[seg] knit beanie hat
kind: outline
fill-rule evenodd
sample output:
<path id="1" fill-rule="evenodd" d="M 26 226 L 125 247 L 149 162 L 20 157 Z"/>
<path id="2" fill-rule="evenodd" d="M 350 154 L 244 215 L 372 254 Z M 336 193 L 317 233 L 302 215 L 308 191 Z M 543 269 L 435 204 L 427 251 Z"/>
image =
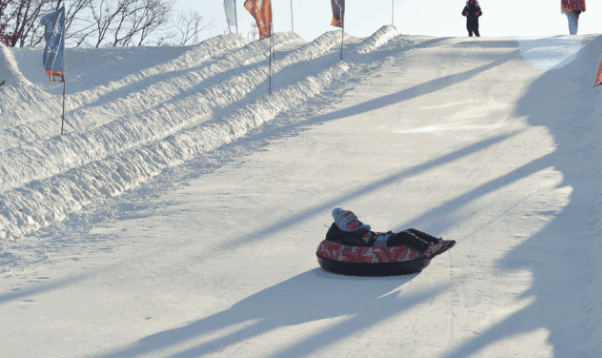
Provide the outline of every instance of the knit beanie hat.
<path id="1" fill-rule="evenodd" d="M 332 214 L 336 225 L 343 231 L 349 232 L 359 230 L 360 228 L 364 228 L 370 231 L 370 225 L 366 225 L 359 221 L 357 217 L 353 212 L 345 210 L 339 207 L 333 209 Z"/>

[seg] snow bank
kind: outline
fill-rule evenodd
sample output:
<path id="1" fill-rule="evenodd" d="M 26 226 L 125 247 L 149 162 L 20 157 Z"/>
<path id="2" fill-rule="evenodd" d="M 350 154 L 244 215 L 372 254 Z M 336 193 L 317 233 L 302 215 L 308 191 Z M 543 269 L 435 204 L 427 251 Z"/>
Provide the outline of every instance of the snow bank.
<path id="1" fill-rule="evenodd" d="M 9 48 L 4 45 L 0 43 L 0 83 L 4 80 L 6 81 L 5 86 L 16 86 L 20 84 L 26 86 L 32 86 L 31 82 L 24 77 L 19 70 L 17 63 L 12 52 Z"/>
<path id="2" fill-rule="evenodd" d="M 241 65 L 260 56 L 267 57 L 267 51 L 264 44 L 254 43 L 242 49 L 234 56 L 230 56 L 216 66 L 211 60 L 229 50 L 235 49 L 244 45 L 244 40 L 239 34 L 219 36 L 205 41 L 173 60 L 129 75 L 120 80 L 85 91 L 67 95 L 66 105 L 67 115 L 67 130 L 83 130 L 99 126 L 125 114 L 133 113 L 146 109 L 199 84 L 198 79 L 202 80 Z M 27 91 L 20 91 L 5 99 L 7 102 L 28 104 L 23 106 L 12 107 L 5 113 L 14 119 L 11 124 L 2 126 L 6 130 L 0 133 L 0 151 L 25 142 L 36 142 L 54 136 L 62 114 L 62 100 L 60 96 L 51 95 L 33 86 Z M 289 32 L 275 35 L 275 48 L 289 42 L 302 39 L 297 35 Z M 231 66 L 223 66 L 229 62 Z"/>
<path id="3" fill-rule="evenodd" d="M 84 132 L 74 132 L 40 141 L 36 141 L 26 148 L 12 148 L 0 153 L 0 168 L 4 173 L 0 178 L 0 192 L 15 188 L 33 180 L 40 180 L 96 160 L 101 160 L 106 157 L 164 137 L 194 123 L 210 119 L 215 108 L 221 108 L 241 100 L 265 81 L 268 75 L 268 66 L 259 66 L 223 81 L 219 77 L 216 85 L 188 95 L 177 101 L 167 101 L 171 95 L 180 94 L 183 86 L 194 86 L 183 79 L 176 84 L 162 83 L 151 89 L 143 95 L 128 96 L 126 103 L 121 101 L 112 106 L 116 114 L 121 109 L 127 114 L 129 107 L 137 107 L 143 104 L 152 109 L 124 116 L 103 126 Z M 303 46 L 281 59 L 274 62 L 272 71 L 274 74 L 286 67 L 324 52 L 336 44 L 336 31 L 324 34 L 313 42 Z M 106 108 L 102 108 L 101 113 L 86 119 L 90 121 L 103 121 L 102 114 L 109 115 Z M 80 114 L 85 118 L 86 112 L 69 114 L 71 121 Z M 163 102 L 157 103 L 150 97 L 164 98 Z M 243 61 L 243 57 L 238 56 L 238 61 Z M 254 47 L 255 52 L 262 50 Z"/>
<path id="4" fill-rule="evenodd" d="M 47 105 L 54 97 L 38 89 L 26 78 L 20 72 L 16 61 L 11 49 L 0 43 L 0 82 L 6 81 L 5 85 L 0 88 L 0 128 L 10 128 L 32 120 L 32 119 L 40 116 L 47 112 L 46 108 L 58 108 L 58 106 Z M 42 67 L 41 58 L 40 60 L 40 67 Z"/>
<path id="5" fill-rule="evenodd" d="M 274 118 L 277 114 L 293 108 L 320 92 L 349 69 L 349 64 L 344 61 L 337 64 L 286 88 L 260 97 L 219 120 L 209 123 L 200 123 L 194 127 L 162 139 L 156 137 L 174 130 L 174 121 L 171 116 L 186 117 L 190 108 L 173 107 L 173 112 L 158 111 L 155 118 L 149 118 L 147 112 L 141 118 L 145 120 L 130 127 L 127 122 L 121 123 L 122 128 L 98 128 L 99 132 L 68 136 L 54 140 L 24 151 L 14 151 L 2 157 L 3 186 L 11 185 L 8 176 L 16 184 L 26 178 L 35 178 L 40 171 L 46 174 L 46 178 L 34 181 L 18 189 L 5 192 L 0 198 L 0 238 L 15 238 L 45 226 L 55 220 L 62 220 L 68 213 L 78 210 L 84 205 L 102 202 L 105 198 L 118 195 L 125 190 L 137 187 L 141 183 L 158 174 L 165 168 L 176 165 L 244 136 L 251 130 Z M 251 88 L 265 80 L 266 65 L 225 81 L 219 85 L 185 101 L 201 116 L 208 110 L 203 107 L 202 101 L 226 104 L 247 94 Z M 333 30 L 273 64 L 276 69 L 314 57 L 316 53 L 336 44 L 331 38 L 338 32 Z M 148 143 L 153 140 L 157 142 L 139 146 L 144 141 Z M 149 132 L 145 126 L 156 127 Z M 139 147 L 133 148 L 129 143 L 134 143 Z M 163 122 L 151 123 L 162 118 Z M 14 170 L 13 164 L 21 164 Z M 82 166 L 66 170 L 70 166 Z M 134 141 L 130 141 L 130 137 L 136 137 Z M 56 155 L 58 150 L 63 155 Z"/>
<path id="6" fill-rule="evenodd" d="M 113 82 L 106 86 L 100 86 L 96 89 L 68 96 L 67 103 L 71 103 L 71 109 L 67 111 L 66 132 L 89 130 L 103 125 L 126 115 L 131 115 L 162 104 L 178 96 L 185 96 L 187 91 L 193 90 L 206 80 L 216 77 L 224 72 L 236 69 L 248 62 L 267 57 L 268 52 L 264 43 L 253 42 L 218 61 L 193 60 L 196 54 L 207 59 L 208 54 L 219 55 L 224 48 L 229 49 L 238 45 L 237 38 L 225 37 L 230 46 L 218 46 L 210 39 L 172 61 L 125 77 L 122 81 Z M 56 135 L 61 112 L 60 108 L 53 111 L 49 110 L 44 116 L 52 116 L 46 120 L 22 124 L 0 132 L 0 152 L 18 146 L 22 143 L 37 143 L 48 139 Z M 295 33 L 285 33 L 275 36 L 276 47 L 294 40 L 302 40 Z M 88 106 L 77 109 L 77 107 L 102 98 L 104 103 L 94 106 Z M 73 104 L 73 98 L 81 96 L 79 104 Z M 48 102 L 61 103 L 59 97 Z M 195 70 L 186 70 L 194 65 Z M 111 88 L 116 91 L 109 94 Z"/>
<path id="7" fill-rule="evenodd" d="M 70 96 L 70 110 L 74 109 L 80 106 L 92 103 L 112 92 L 116 91 L 122 95 L 126 95 L 133 91 L 128 88 L 126 93 L 121 93 L 117 90 L 123 89 L 128 86 L 135 84 L 135 89 L 139 89 L 147 86 L 148 79 L 153 78 L 153 83 L 159 80 L 168 80 L 172 77 L 174 72 L 198 66 L 208 62 L 211 58 L 230 50 L 244 46 L 246 42 L 241 34 L 229 34 L 214 37 L 206 40 L 201 43 L 172 61 L 143 70 L 138 73 L 129 75 L 118 81 L 112 82 L 106 85 L 102 86 Z M 275 38 L 275 45 L 278 46 L 299 39 L 298 35 L 291 33 L 279 33 Z M 266 48 L 263 44 L 254 43 L 262 46 L 256 46 Z M 250 54 L 251 58 L 257 56 L 254 54 Z"/>
<path id="8" fill-rule="evenodd" d="M 391 39 L 401 34 L 394 25 L 384 25 L 377 31 L 366 40 L 357 48 L 355 52 L 359 54 L 363 54 L 368 53 L 380 47 L 385 44 Z"/>

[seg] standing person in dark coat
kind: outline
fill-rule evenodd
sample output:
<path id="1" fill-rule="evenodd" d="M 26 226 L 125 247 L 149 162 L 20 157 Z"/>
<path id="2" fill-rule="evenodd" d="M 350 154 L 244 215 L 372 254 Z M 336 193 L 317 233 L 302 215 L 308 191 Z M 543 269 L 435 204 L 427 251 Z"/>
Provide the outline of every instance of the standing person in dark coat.
<path id="1" fill-rule="evenodd" d="M 477 0 L 468 0 L 462 12 L 463 16 L 467 17 L 467 29 L 470 37 L 472 37 L 473 33 L 478 37 L 480 37 L 479 31 L 479 27 L 478 18 L 483 14 Z"/>

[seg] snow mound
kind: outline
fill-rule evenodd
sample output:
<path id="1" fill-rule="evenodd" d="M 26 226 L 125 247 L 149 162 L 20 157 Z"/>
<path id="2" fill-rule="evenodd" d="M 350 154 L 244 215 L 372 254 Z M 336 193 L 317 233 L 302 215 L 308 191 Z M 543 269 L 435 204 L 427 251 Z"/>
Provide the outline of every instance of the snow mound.
<path id="1" fill-rule="evenodd" d="M 206 40 L 194 47 L 177 58 L 150 68 L 145 69 L 133 74 L 128 75 L 118 81 L 114 81 L 98 87 L 69 96 L 69 103 L 68 108 L 71 110 L 94 102 L 110 93 L 120 95 L 119 90 L 131 85 L 135 84 L 140 87 L 145 85 L 145 80 L 158 75 L 165 79 L 172 72 L 192 67 L 201 64 L 211 57 L 231 49 L 244 46 L 246 42 L 240 34 L 229 34 L 217 36 Z"/>
<path id="2" fill-rule="evenodd" d="M 235 140 L 272 119 L 278 114 L 293 109 L 330 86 L 349 69 L 350 63 L 338 60 L 334 65 L 278 91 L 261 96 L 218 120 L 183 129 L 176 121 L 190 120 L 190 110 L 196 117 L 206 115 L 211 104 L 219 103 L 224 106 L 242 98 L 252 89 L 265 82 L 268 66 L 261 66 L 226 80 L 216 86 L 186 98 L 186 109 L 180 104 L 171 104 L 169 113 L 164 109 L 154 114 L 147 112 L 137 118 L 128 118 L 114 126 L 104 126 L 95 133 L 90 132 L 80 136 L 76 134 L 60 137 L 24 150 L 4 152 L 2 156 L 3 184 L 10 186 L 29 181 L 26 185 L 4 192 L 0 197 L 0 238 L 13 239 L 65 218 L 69 213 L 79 210 L 82 206 L 101 202 L 124 191 L 138 186 L 166 168 L 177 165 Z M 338 30 L 326 34 L 272 64 L 276 70 L 305 59 L 309 59 L 335 45 Z M 16 169 L 8 163 L 28 163 Z M 379 44 L 370 46 L 369 51 L 377 48 Z M 39 180 L 30 180 L 42 176 Z"/>
<path id="3" fill-rule="evenodd" d="M 247 44 L 241 34 L 229 34 L 214 37 L 206 40 L 201 43 L 172 61 L 149 68 L 134 74 L 129 75 L 120 80 L 86 91 L 68 97 L 70 101 L 69 108 L 71 110 L 94 102 L 110 93 L 115 97 L 128 94 L 131 90 L 126 93 L 122 93 L 118 91 L 128 86 L 135 84 L 138 89 L 148 85 L 148 79 L 153 78 L 153 81 L 168 79 L 173 76 L 173 72 L 179 71 L 202 65 L 211 58 L 224 53 L 229 50 L 242 47 Z M 301 39 L 298 35 L 292 32 L 275 33 L 274 39 L 275 47 L 294 41 Z M 249 45 L 253 48 L 259 48 L 266 49 L 265 44 L 257 42 Z M 248 56 L 254 57 L 250 53 Z"/>
<path id="4" fill-rule="evenodd" d="M 173 60 L 127 76 L 120 80 L 89 90 L 67 96 L 66 132 L 92 130 L 124 116 L 133 115 L 153 107 L 159 107 L 167 102 L 187 95 L 202 83 L 227 71 L 232 71 L 244 66 L 247 62 L 265 58 L 268 52 L 264 43 L 254 42 L 238 49 L 244 43 L 239 36 L 226 35 L 207 40 Z M 14 127 L 0 132 L 0 152 L 19 146 L 23 143 L 39 143 L 58 134 L 56 130 L 62 110 L 60 97 L 44 94 L 29 95 L 32 99 L 25 108 L 11 106 L 12 117 L 27 118 L 29 123 L 18 124 Z M 276 34 L 274 41 L 276 47 L 292 41 L 303 41 L 298 35 L 290 32 Z M 226 51 L 237 49 L 216 62 L 215 57 Z M 41 102 L 36 98 L 45 98 Z M 12 96 L 16 99 L 21 97 Z"/>
<path id="5" fill-rule="evenodd" d="M 175 101 L 167 101 L 170 93 L 179 94 L 189 85 L 183 83 L 173 84 L 162 82 L 143 96 L 136 94 L 123 103 L 110 103 L 116 115 L 120 114 L 120 109 L 127 113 L 127 107 L 143 104 L 151 109 L 122 116 L 116 120 L 85 132 L 70 132 L 61 137 L 56 135 L 44 141 L 35 140 L 31 142 L 31 146 L 26 148 L 12 148 L 0 153 L 0 167 L 5 173 L 0 178 L 0 192 L 11 190 L 33 180 L 40 180 L 105 157 L 116 154 L 153 140 L 159 140 L 187 126 L 211 119 L 215 109 L 225 107 L 243 99 L 265 81 L 268 75 L 268 65 L 263 65 L 233 76 L 197 92 L 188 93 L 182 99 Z M 312 58 L 334 46 L 337 42 L 327 40 L 336 37 L 333 33 L 326 33 L 314 41 L 273 62 L 273 75 L 286 67 Z M 98 115 L 89 117 L 88 121 L 103 121 L 103 117 L 111 114 L 103 107 Z M 79 115 L 85 121 L 87 112 L 69 114 L 69 120 L 78 120 Z M 265 45 L 261 43 L 255 44 L 255 50 L 261 50 L 262 56 L 266 56 Z M 165 97 L 160 103 L 154 102 L 153 97 Z M 235 54 L 240 62 L 245 58 Z M 29 163 L 25 167 L 18 163 Z"/>
<path id="6" fill-rule="evenodd" d="M 6 82 L 4 86 L 0 87 L 0 128 L 10 128 L 34 120 L 39 117 L 47 115 L 49 109 L 54 110 L 59 110 L 59 100 L 54 96 L 48 94 L 34 86 L 30 81 L 21 74 L 14 56 L 10 48 L 0 44 L 0 81 L 5 80 Z M 40 67 L 42 67 L 42 62 L 40 58 Z"/>
<path id="7" fill-rule="evenodd" d="M 372 35 L 368 38 L 356 49 L 356 53 L 361 54 L 368 53 L 380 47 L 385 44 L 390 40 L 395 37 L 401 34 L 398 30 L 394 25 L 384 25 Z"/>
<path id="8" fill-rule="evenodd" d="M 32 86 L 32 83 L 24 77 L 21 73 L 18 68 L 17 62 L 12 52 L 9 48 L 4 45 L 0 43 L 0 83 L 4 80 L 6 81 L 5 86 L 16 86 L 20 84 L 26 86 Z"/>

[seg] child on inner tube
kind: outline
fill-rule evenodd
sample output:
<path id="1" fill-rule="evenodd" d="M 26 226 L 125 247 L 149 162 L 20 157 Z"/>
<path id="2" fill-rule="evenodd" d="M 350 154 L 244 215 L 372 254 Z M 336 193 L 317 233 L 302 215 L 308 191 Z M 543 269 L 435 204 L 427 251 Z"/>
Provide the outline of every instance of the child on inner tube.
<path id="1" fill-rule="evenodd" d="M 345 210 L 341 208 L 336 208 L 331 212 L 335 222 L 331 227 L 326 236 L 326 240 L 350 246 L 357 246 L 366 247 L 382 245 L 383 246 L 390 246 L 405 245 L 427 253 L 430 258 L 441 254 L 455 245 L 455 241 L 451 240 L 447 241 L 435 237 L 413 228 L 397 233 L 390 231 L 385 233 L 370 231 L 371 227 L 361 222 L 353 212 Z"/>

